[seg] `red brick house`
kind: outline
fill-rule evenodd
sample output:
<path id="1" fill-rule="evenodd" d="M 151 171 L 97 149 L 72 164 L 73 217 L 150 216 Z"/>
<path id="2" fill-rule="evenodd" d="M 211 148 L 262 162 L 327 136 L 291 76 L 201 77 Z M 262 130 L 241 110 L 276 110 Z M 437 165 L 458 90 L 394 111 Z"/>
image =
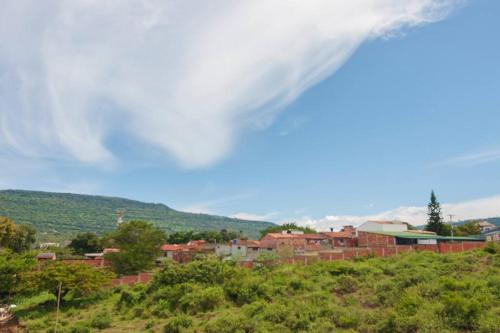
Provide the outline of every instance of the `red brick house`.
<path id="1" fill-rule="evenodd" d="M 321 232 L 322 235 L 325 235 L 329 243 L 333 247 L 357 247 L 358 243 L 356 235 L 356 229 L 352 226 L 344 226 L 342 230 L 338 232 L 332 232 L 334 231 L 326 232 Z"/>
<path id="2" fill-rule="evenodd" d="M 296 252 L 317 251 L 321 249 L 321 243 L 327 239 L 326 235 L 320 234 L 288 233 L 285 232 L 281 233 L 270 233 L 264 236 L 260 241 L 260 245 L 262 248 L 275 249 L 279 256 L 284 257 L 293 256 Z"/>
<path id="3" fill-rule="evenodd" d="M 194 240 L 184 244 L 165 244 L 161 246 L 161 250 L 163 253 L 163 258 L 168 258 L 181 263 L 191 261 L 196 254 L 205 252 L 205 240 Z"/>

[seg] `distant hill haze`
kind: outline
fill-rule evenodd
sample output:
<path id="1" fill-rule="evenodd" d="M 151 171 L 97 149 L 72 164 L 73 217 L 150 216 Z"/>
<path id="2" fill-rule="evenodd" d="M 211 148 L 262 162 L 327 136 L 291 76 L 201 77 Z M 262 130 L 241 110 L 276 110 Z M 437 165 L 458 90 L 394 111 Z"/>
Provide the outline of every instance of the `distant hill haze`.
<path id="1" fill-rule="evenodd" d="M 259 231 L 275 224 L 270 222 L 256 221 L 250 221 L 214 215 L 189 213 L 177 211 L 163 204 L 142 202 L 123 198 L 75 194 L 17 190 L 1 190 L 0 195 L 0 216 L 7 216 L 17 223 L 33 225 L 38 231 L 41 239 L 65 239 L 79 232 L 95 232 L 101 235 L 116 228 L 117 210 L 125 210 L 124 221 L 137 220 L 142 220 L 150 222 L 167 232 L 191 230 L 196 231 L 218 231 L 222 229 L 240 231 L 246 236 L 254 238 L 259 237 Z"/>

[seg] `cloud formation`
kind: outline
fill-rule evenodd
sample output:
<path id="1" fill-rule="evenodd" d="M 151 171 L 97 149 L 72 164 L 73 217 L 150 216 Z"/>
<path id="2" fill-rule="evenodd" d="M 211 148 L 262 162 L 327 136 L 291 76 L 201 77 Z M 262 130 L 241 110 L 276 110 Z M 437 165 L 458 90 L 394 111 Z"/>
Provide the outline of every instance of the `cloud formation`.
<path id="1" fill-rule="evenodd" d="M 0 145 L 0 151 L 36 158 L 66 159 L 101 165 L 113 160 L 113 152 L 108 142 L 113 136 L 130 135 L 144 143 L 161 149 L 178 160 L 183 166 L 194 168 L 210 165 L 227 155 L 241 131 L 269 126 L 278 111 L 308 88 L 336 71 L 364 40 L 395 35 L 403 29 L 442 19 L 461 0 L 372 0 L 338 1 L 331 0 L 285 1 L 272 0 L 230 1 L 97 0 L 56 1 L 20 0 L 3 3 L 0 13 Z"/>
<path id="2" fill-rule="evenodd" d="M 427 219 L 427 206 L 404 206 L 398 208 L 381 212 L 377 214 L 369 215 L 347 215 L 343 216 L 333 215 L 322 217 L 324 218 L 314 219 L 305 217 L 297 221 L 300 225 L 310 226 L 320 230 L 327 230 L 331 227 L 336 228 L 340 228 L 345 225 L 358 225 L 369 220 L 399 220 L 408 222 L 414 225 L 421 225 L 426 223 Z M 442 204 L 442 213 L 447 222 L 448 220 L 447 214 L 454 214 L 454 221 L 479 218 L 495 217 L 500 216 L 500 195 L 490 197 L 456 203 Z"/>

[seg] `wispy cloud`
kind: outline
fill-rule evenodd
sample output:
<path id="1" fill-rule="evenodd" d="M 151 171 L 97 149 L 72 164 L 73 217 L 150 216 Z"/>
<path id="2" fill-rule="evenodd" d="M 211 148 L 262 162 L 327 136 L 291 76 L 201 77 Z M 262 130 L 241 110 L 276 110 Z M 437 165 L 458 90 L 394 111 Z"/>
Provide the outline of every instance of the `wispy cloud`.
<path id="1" fill-rule="evenodd" d="M 335 228 L 339 228 L 347 224 L 358 225 L 369 220 L 400 220 L 408 222 L 415 225 L 421 225 L 426 223 L 427 219 L 427 206 L 404 206 L 398 208 L 385 211 L 371 215 L 331 215 L 316 219 L 307 217 L 300 218 L 297 222 L 302 225 L 311 226 L 320 230 L 327 230 L 331 227 Z M 443 217 L 446 218 L 448 214 L 454 214 L 454 221 L 467 219 L 493 217 L 500 216 L 500 195 L 490 197 L 456 203 L 443 204 L 442 209 Z"/>
<path id="2" fill-rule="evenodd" d="M 184 166 L 193 168 L 211 165 L 229 153 L 241 130 L 267 127 L 281 108 L 292 101 L 305 90 L 336 71 L 364 40 L 390 36 L 404 28 L 417 26 L 441 19 L 461 0 L 368 0 L 346 1 L 322 0 L 298 1 L 260 0 L 248 1 L 165 1 L 161 0 L 57 1 L 20 0 L 3 2 L 0 16 L 0 149 L 8 149 L 24 156 L 59 159 L 63 156 L 101 166 L 112 162 L 115 156 L 105 142 L 111 135 L 126 133 L 173 156 Z"/>
<path id="3" fill-rule="evenodd" d="M 447 165 L 470 166 L 474 166 L 488 163 L 493 162 L 500 160 L 500 150 L 496 149 L 491 150 L 485 150 L 477 152 L 465 154 L 451 158 L 439 164 L 441 165 Z"/>

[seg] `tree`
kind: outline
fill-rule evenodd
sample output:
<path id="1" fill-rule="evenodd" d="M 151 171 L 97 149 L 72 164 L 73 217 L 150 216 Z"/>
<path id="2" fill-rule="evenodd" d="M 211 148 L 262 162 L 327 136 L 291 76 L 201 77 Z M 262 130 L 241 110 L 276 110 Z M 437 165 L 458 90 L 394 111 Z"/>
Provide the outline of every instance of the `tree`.
<path id="1" fill-rule="evenodd" d="M 152 268 L 154 264 L 154 259 L 158 257 L 160 253 L 160 246 L 165 242 L 166 238 L 164 232 L 144 221 L 133 221 L 121 224 L 117 229 L 106 237 L 105 243 L 109 246 L 118 248 L 120 252 L 106 254 L 106 259 L 110 260 L 112 266 L 115 272 L 122 274 L 135 274 L 141 271 Z"/>
<path id="2" fill-rule="evenodd" d="M 87 296 L 93 292 L 98 291 L 110 284 L 113 274 L 106 270 L 97 268 L 81 263 L 66 263 L 55 261 L 46 265 L 42 271 L 35 273 L 34 282 L 38 290 L 52 292 L 57 298 L 60 283 L 61 285 L 61 298 L 71 292 L 74 297 L 82 297 Z"/>
<path id="3" fill-rule="evenodd" d="M 10 241 L 8 246 L 15 252 L 19 253 L 24 252 L 30 250 L 32 246 L 36 241 L 36 230 L 32 226 L 28 225 L 17 225 L 15 233 Z"/>
<path id="4" fill-rule="evenodd" d="M 307 234 L 317 233 L 317 231 L 311 228 L 307 227 L 302 227 L 298 226 L 294 223 L 287 223 L 282 225 L 272 226 L 260 231 L 261 237 L 265 237 L 264 236 L 269 233 L 274 233 L 281 232 L 287 230 L 295 230 L 302 231 L 306 234 Z"/>
<path id="5" fill-rule="evenodd" d="M 479 235 L 481 232 L 479 225 L 476 221 L 472 221 L 456 227 L 452 230 L 454 230 L 454 235 L 460 236 Z"/>
<path id="6" fill-rule="evenodd" d="M 75 254 L 82 255 L 86 253 L 94 253 L 102 251 L 101 242 L 99 238 L 95 233 L 88 232 L 86 233 L 81 233 L 76 236 L 70 243 L 68 247 L 72 249 Z"/>
<path id="7" fill-rule="evenodd" d="M 451 234 L 451 227 L 443 222 L 441 214 L 441 209 L 440 204 L 437 199 L 435 194 L 433 190 L 431 193 L 431 197 L 430 201 L 428 205 L 428 222 L 425 228 L 426 231 L 436 232 L 438 235 L 447 236 Z"/>
<path id="8" fill-rule="evenodd" d="M 4 247 L 9 248 L 18 253 L 23 252 L 29 250 L 36 240 L 36 230 L 32 227 L 28 225 L 16 225 L 13 221 L 6 217 L 0 217 L 0 247 Z"/>
<path id="9" fill-rule="evenodd" d="M 13 253 L 11 250 L 5 249 L 0 250 L 0 298 L 1 298 L 23 289 L 25 278 L 25 274 L 32 270 L 36 263 L 33 255 L 28 253 L 20 254 Z"/>
<path id="10" fill-rule="evenodd" d="M 0 216 L 0 247 L 8 247 L 8 245 L 14 235 L 16 230 L 16 226 L 13 221 L 6 217 L 2 216 Z"/>

